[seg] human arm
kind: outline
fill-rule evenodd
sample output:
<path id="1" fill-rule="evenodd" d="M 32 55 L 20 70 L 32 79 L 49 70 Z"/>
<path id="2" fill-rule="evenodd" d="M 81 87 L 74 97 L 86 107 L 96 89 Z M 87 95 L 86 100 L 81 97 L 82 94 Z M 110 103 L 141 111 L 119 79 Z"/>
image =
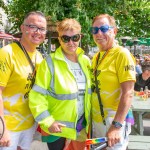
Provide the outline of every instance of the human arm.
<path id="1" fill-rule="evenodd" d="M 114 120 L 122 124 L 123 123 L 125 119 L 132 102 L 133 95 L 134 91 L 134 81 L 128 81 L 121 83 L 121 96 L 120 101 L 116 114 L 114 118 Z M 119 134 L 120 134 L 120 128 L 117 128 L 113 126 L 115 125 L 111 125 L 107 133 L 108 141 L 108 145 L 111 146 L 112 146 L 120 141 L 121 138 Z"/>
<path id="2" fill-rule="evenodd" d="M 1 140 L 0 138 L 0 146 L 5 147 L 9 146 L 10 144 L 10 137 L 7 129 L 6 129 L 4 117 L 4 109 L 2 97 L 2 92 L 4 88 L 5 87 L 0 86 L 0 115 L 2 118 L 4 122 L 4 127 L 5 125 L 4 129 L 5 128 L 3 137 L 2 138 Z"/>
<path id="3" fill-rule="evenodd" d="M 49 105 L 49 100 L 50 100 L 48 95 L 47 94 L 50 84 L 51 77 L 51 73 L 49 69 L 46 61 L 44 60 L 40 65 L 37 71 L 35 84 L 34 85 L 32 89 L 29 94 L 29 106 L 34 117 L 36 121 L 37 122 L 38 122 L 42 130 L 47 133 L 53 132 L 61 132 L 61 130 L 60 128 L 62 125 L 56 122 L 55 123 L 55 119 L 51 113 L 52 106 Z M 51 101 L 53 101 L 52 98 Z M 55 127 L 52 127 L 53 126 Z"/>

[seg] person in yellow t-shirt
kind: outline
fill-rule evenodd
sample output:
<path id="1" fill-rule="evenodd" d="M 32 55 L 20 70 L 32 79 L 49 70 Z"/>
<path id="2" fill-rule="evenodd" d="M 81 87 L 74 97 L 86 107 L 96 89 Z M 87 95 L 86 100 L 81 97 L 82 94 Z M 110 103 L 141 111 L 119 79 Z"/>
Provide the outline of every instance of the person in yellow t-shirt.
<path id="1" fill-rule="evenodd" d="M 117 31 L 115 20 L 113 17 L 107 14 L 102 14 L 95 17 L 92 24 L 91 31 L 93 35 L 94 42 L 98 45 L 99 51 L 93 58 L 92 63 L 92 79 L 93 83 L 92 88 L 93 92 L 92 93 L 92 110 L 93 132 L 93 138 L 104 137 L 105 135 L 108 139 L 108 145 L 107 149 L 111 150 L 115 149 L 116 150 L 125 150 L 127 146 L 128 140 L 128 136 L 131 130 L 131 125 L 133 122 L 133 116 L 130 110 L 131 103 L 134 91 L 135 75 L 135 62 L 134 58 L 130 52 L 125 48 L 117 44 L 115 38 Z"/>
<path id="2" fill-rule="evenodd" d="M 36 50 L 36 47 L 44 41 L 46 33 L 46 29 L 47 25 L 46 19 L 43 13 L 38 11 L 30 12 L 25 16 L 24 21 L 21 27 L 22 36 L 19 42 L 15 42 L 8 45 L 0 49 L 0 103 L 1 109 L 0 114 L 3 118 L 6 126 L 5 132 L 3 137 L 0 141 L 0 150 L 16 150 L 18 145 L 21 150 L 28 150 L 32 141 L 33 135 L 35 128 L 34 119 L 30 111 L 28 104 L 28 94 L 34 83 L 35 72 L 37 68 L 43 59 L 41 53 Z M 1 110 L 4 109 L 4 111 Z"/>

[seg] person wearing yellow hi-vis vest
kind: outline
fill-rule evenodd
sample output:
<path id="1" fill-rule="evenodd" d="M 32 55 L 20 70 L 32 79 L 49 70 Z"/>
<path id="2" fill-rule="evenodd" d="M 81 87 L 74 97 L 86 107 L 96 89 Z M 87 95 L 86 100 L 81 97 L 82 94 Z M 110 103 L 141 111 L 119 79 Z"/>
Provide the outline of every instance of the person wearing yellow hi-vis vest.
<path id="1" fill-rule="evenodd" d="M 35 84 L 29 94 L 29 106 L 34 117 L 36 121 L 44 132 L 48 134 L 47 136 L 43 136 L 42 139 L 43 142 L 47 142 L 49 149 L 56 150 L 63 150 L 66 146 L 66 141 L 70 140 L 67 150 L 83 150 L 85 147 L 85 141 L 87 137 L 90 122 L 91 100 L 91 84 L 90 69 L 91 65 L 90 60 L 85 54 L 84 56 L 84 51 L 78 46 L 81 38 L 81 26 L 76 20 L 72 19 L 66 19 L 58 24 L 57 29 L 59 36 L 58 38 L 61 46 L 53 53 L 49 55 L 43 60 L 38 69 L 36 76 Z"/>

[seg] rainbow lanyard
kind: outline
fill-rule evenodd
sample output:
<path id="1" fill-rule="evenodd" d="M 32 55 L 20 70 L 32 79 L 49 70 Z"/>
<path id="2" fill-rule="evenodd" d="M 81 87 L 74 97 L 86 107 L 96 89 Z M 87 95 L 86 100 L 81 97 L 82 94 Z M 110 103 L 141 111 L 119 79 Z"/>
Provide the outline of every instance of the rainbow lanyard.
<path id="1" fill-rule="evenodd" d="M 103 138 L 99 138 L 87 139 L 86 141 L 86 145 L 90 145 L 94 144 L 103 143 L 108 141 L 106 137 L 101 137 Z"/>

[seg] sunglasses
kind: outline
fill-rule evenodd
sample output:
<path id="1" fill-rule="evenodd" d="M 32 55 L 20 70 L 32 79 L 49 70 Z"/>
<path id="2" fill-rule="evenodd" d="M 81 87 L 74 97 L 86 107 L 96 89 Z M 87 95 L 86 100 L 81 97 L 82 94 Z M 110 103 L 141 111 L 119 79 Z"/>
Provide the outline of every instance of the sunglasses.
<path id="1" fill-rule="evenodd" d="M 97 34 L 99 30 L 103 33 L 106 33 L 108 30 L 114 28 L 112 26 L 104 25 L 100 27 L 91 27 L 90 30 L 92 34 Z"/>
<path id="2" fill-rule="evenodd" d="M 67 43 L 71 40 L 74 42 L 78 42 L 80 39 L 80 34 L 75 34 L 77 35 L 69 36 L 65 35 L 61 36 L 61 40 L 65 43 Z"/>

